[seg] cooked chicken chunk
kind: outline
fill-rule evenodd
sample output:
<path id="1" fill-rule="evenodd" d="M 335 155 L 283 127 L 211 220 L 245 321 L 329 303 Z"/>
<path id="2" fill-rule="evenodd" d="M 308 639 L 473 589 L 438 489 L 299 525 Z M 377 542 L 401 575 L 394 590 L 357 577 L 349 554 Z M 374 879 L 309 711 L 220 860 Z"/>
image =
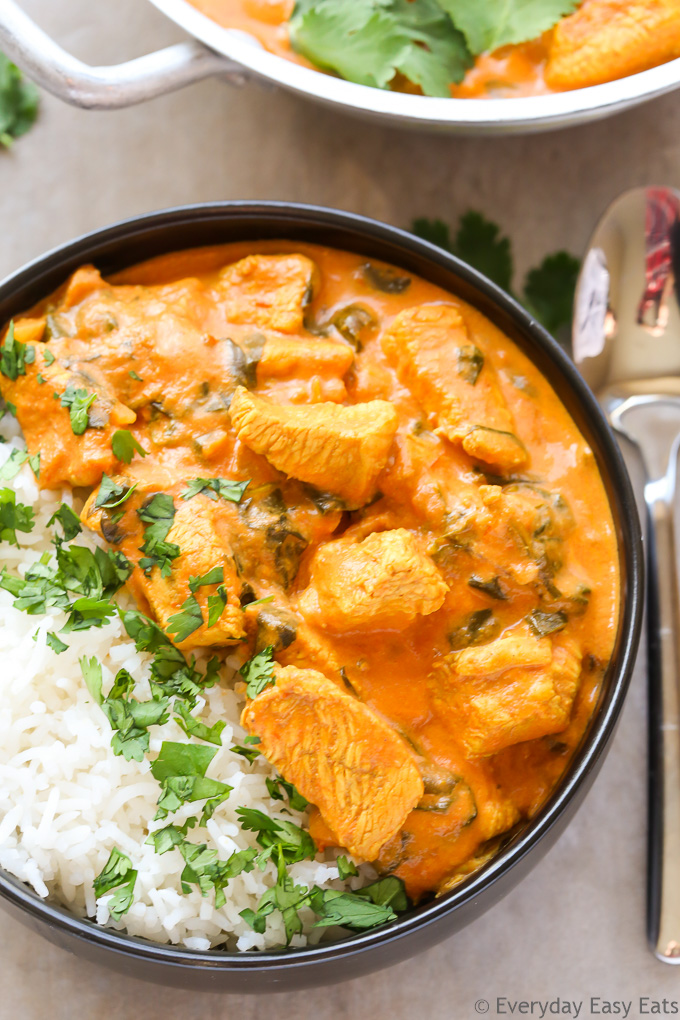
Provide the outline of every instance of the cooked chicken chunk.
<path id="1" fill-rule="evenodd" d="M 312 562 L 310 587 L 303 593 L 299 603 L 300 610 L 326 628 L 337 631 L 384 627 L 397 628 L 407 626 L 418 615 L 429 615 L 441 607 L 448 588 L 434 564 L 411 533 L 403 528 L 372 534 L 357 544 L 340 540 L 328 543 L 320 548 Z"/>
<path id="2" fill-rule="evenodd" d="M 111 389 L 93 366 L 87 374 L 62 368 L 57 362 L 47 363 L 44 356 L 45 346 L 37 343 L 33 348 L 36 359 L 14 380 L 0 375 L 0 391 L 4 399 L 13 404 L 30 453 L 40 452 L 40 485 L 50 489 L 65 483 L 74 486 L 90 486 L 99 482 L 103 472 L 110 472 L 116 463 L 111 444 L 113 432 L 135 421 L 136 413 L 117 400 Z M 28 329 L 23 325 L 18 335 L 28 336 Z M 80 405 L 79 417 L 74 417 Z M 94 393 L 96 400 L 88 400 Z"/>
<path id="3" fill-rule="evenodd" d="M 353 363 L 354 354 L 351 348 L 346 344 L 321 339 L 307 340 L 295 337 L 284 337 L 270 336 L 266 341 L 257 368 L 257 376 L 258 382 L 273 378 L 286 378 L 292 376 L 303 378 L 314 375 L 343 377 Z"/>
<path id="4" fill-rule="evenodd" d="M 147 574 L 137 566 L 127 583 L 134 594 L 148 606 L 163 629 L 170 632 L 171 637 L 178 632 L 170 617 L 182 613 L 185 601 L 193 594 L 200 608 L 204 622 L 184 640 L 174 642 L 183 649 L 227 645 L 245 638 L 245 617 L 238 600 L 241 584 L 230 549 L 222 539 L 222 506 L 200 494 L 189 501 L 174 499 L 175 516 L 165 541 L 179 546 L 179 555 L 172 560 L 170 573 L 165 578 L 156 565 Z M 150 494 L 137 491 L 123 504 L 124 514 L 120 521 L 113 523 L 109 514 L 96 506 L 98 488 L 91 495 L 82 512 L 83 523 L 101 534 L 135 563 L 139 561 L 144 538 L 144 528 L 138 513 L 149 502 Z M 216 622 L 209 627 L 209 597 L 218 595 L 221 586 L 227 601 Z M 223 583 L 201 584 L 192 592 L 191 580 L 205 576 L 215 567 L 222 567 Z M 125 484 L 127 479 L 119 476 L 113 480 L 118 484 Z"/>
<path id="5" fill-rule="evenodd" d="M 304 309 L 311 299 L 317 270 L 313 262 L 303 255 L 291 254 L 287 255 L 250 255 L 227 267 L 220 273 L 216 292 L 223 303 L 225 318 L 230 322 L 270 328 L 285 333 L 296 333 L 302 329 Z"/>
<path id="6" fill-rule="evenodd" d="M 494 370 L 470 336 L 463 318 L 457 309 L 449 305 L 425 305 L 400 312 L 382 338 L 382 347 L 389 361 L 397 370 L 399 377 L 437 426 L 438 433 L 461 446 L 470 456 L 504 470 L 517 468 L 527 462 L 526 450 L 515 435 L 513 419 L 505 404 Z"/>
<path id="7" fill-rule="evenodd" d="M 385 466 L 398 423 L 396 411 L 391 403 L 380 400 L 349 406 L 340 406 L 328 402 L 304 406 L 278 405 L 259 397 L 240 387 L 236 391 L 230 407 L 231 420 L 241 442 L 255 452 L 264 456 L 278 470 L 327 492 L 337 494 L 352 508 L 366 503 L 375 492 L 379 474 Z"/>
<path id="8" fill-rule="evenodd" d="M 268 687 L 244 708 L 241 723 L 250 733 L 260 737 L 259 749 L 300 792 L 308 800 L 317 806 L 340 845 L 363 860 L 374 860 L 385 842 L 391 838 L 423 794 L 423 785 L 413 752 L 389 725 L 363 704 L 341 690 L 331 681 L 314 670 L 274 666 L 276 685 Z"/>
<path id="9" fill-rule="evenodd" d="M 450 726 L 469 756 L 489 755 L 513 744 L 562 731 L 568 723 L 581 672 L 581 657 L 575 641 L 517 636 L 502 638 L 489 644 L 448 655 L 438 664 L 429 680 L 434 703 L 439 714 Z"/>
<path id="10" fill-rule="evenodd" d="M 555 28 L 545 73 L 546 82 L 552 89 L 577 89 L 613 80 L 644 70 L 680 56 L 680 0 L 586 0 L 576 12 L 560 21 Z"/>

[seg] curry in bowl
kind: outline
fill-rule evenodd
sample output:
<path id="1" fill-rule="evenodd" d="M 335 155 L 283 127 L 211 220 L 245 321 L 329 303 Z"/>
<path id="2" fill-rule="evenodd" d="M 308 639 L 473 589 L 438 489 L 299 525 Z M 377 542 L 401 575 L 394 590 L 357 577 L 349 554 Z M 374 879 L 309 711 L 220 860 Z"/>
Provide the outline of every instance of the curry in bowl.
<path id="1" fill-rule="evenodd" d="M 361 84 L 434 96 L 461 98 L 517 97 L 554 93 L 591 86 L 625 77 L 680 57 L 680 0 L 535 0 L 531 3 L 457 0 L 190 0 L 192 5 L 224 27 L 247 32 L 274 54 Z"/>
<path id="2" fill-rule="evenodd" d="M 398 268 L 316 245 L 267 241 L 201 249 L 160 257 L 105 281 L 93 265 L 78 269 L 61 290 L 7 327 L 2 340 L 0 389 L 25 438 L 26 450 L 9 414 L 4 467 L 1 600 L 7 642 L 22 646 L 2 681 L 21 707 L 8 715 L 2 763 L 11 791 L 0 815 L 0 865 L 76 911 L 156 940 L 247 949 L 317 940 L 327 928 L 366 929 L 388 921 L 412 902 L 447 891 L 480 866 L 517 824 L 536 815 L 556 787 L 587 730 L 613 649 L 619 614 L 618 548 L 610 507 L 593 453 L 547 380 L 517 347 L 470 304 Z"/>

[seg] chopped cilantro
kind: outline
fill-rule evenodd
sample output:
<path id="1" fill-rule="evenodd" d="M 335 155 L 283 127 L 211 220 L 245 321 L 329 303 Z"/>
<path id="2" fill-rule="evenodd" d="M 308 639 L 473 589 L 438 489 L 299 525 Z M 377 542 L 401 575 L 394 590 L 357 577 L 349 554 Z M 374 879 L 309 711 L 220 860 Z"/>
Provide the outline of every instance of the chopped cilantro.
<path id="1" fill-rule="evenodd" d="M 9 323 L 8 331 L 0 347 L 0 373 L 12 381 L 16 380 L 18 376 L 26 374 L 26 365 L 35 362 L 35 349 L 33 345 L 22 343 L 15 338 L 14 320 Z"/>
<path id="2" fill-rule="evenodd" d="M 42 373 L 38 372 L 37 376 L 37 380 L 40 385 L 44 385 L 47 381 L 42 374 Z"/>
<path id="3" fill-rule="evenodd" d="M 270 645 L 247 661 L 238 671 L 246 683 L 246 694 L 248 698 L 253 699 L 267 687 L 276 684 L 273 672 L 273 646 Z"/>
<path id="4" fill-rule="evenodd" d="M 0 493 L 0 541 L 7 542 L 18 547 L 17 531 L 24 533 L 30 533 L 34 525 L 34 514 L 32 508 L 16 501 L 16 494 L 11 488 L 1 488 Z"/>
<path id="5" fill-rule="evenodd" d="M 268 790 L 273 800 L 283 800 L 285 794 L 289 801 L 290 806 L 293 810 L 304 811 L 307 807 L 309 802 L 302 796 L 292 783 L 287 782 L 281 775 L 275 778 L 267 777 L 265 781 Z"/>
<path id="6" fill-rule="evenodd" d="M 357 876 L 359 873 L 356 865 L 345 856 L 343 855 L 339 855 L 336 861 L 338 868 L 340 880 L 344 880 L 351 876 Z"/>
<path id="7" fill-rule="evenodd" d="M 50 366 L 55 360 L 55 356 L 48 348 L 43 348 L 43 355 L 44 361 L 46 366 Z"/>
<path id="8" fill-rule="evenodd" d="M 223 585 L 219 585 L 215 594 L 209 595 L 207 600 L 208 610 L 208 619 L 207 624 L 208 628 L 215 626 L 222 615 L 227 604 L 227 595 L 226 590 Z"/>
<path id="9" fill-rule="evenodd" d="M 206 896 L 212 888 L 215 893 L 215 906 L 218 910 L 227 901 L 223 890 L 231 879 L 244 872 L 252 871 L 257 853 L 253 848 L 235 852 L 225 861 L 218 860 L 216 850 L 208 849 L 206 844 L 194 844 L 183 839 L 177 846 L 186 864 L 181 876 L 182 890 L 189 894 L 192 883 L 198 885 L 202 895 Z"/>
<path id="10" fill-rule="evenodd" d="M 97 398 L 97 393 L 90 393 L 84 388 L 77 388 L 73 384 L 69 384 L 60 399 L 61 406 L 68 407 L 72 432 L 79 436 L 85 432 L 89 424 L 89 409 Z"/>
<path id="11" fill-rule="evenodd" d="M 133 867 L 129 857 L 114 847 L 103 870 L 94 880 L 94 887 L 95 895 L 99 898 L 114 889 L 118 890 L 108 903 L 109 912 L 115 920 L 119 920 L 122 915 L 127 912 L 133 901 L 134 888 L 138 873 Z"/>
<path id="12" fill-rule="evenodd" d="M 176 811 L 183 803 L 201 800 L 206 800 L 200 822 L 202 826 L 211 817 L 216 807 L 227 799 L 232 790 L 230 786 L 205 776 L 206 771 L 217 750 L 203 746 L 164 741 L 158 756 L 151 766 L 151 772 L 161 785 L 161 794 L 155 819 L 163 819 L 171 812 Z"/>
<path id="13" fill-rule="evenodd" d="M 46 632 L 46 643 L 55 653 L 59 654 L 68 649 L 68 644 L 60 640 L 58 636 L 53 632 Z"/>
<path id="14" fill-rule="evenodd" d="M 80 660 L 81 671 L 87 687 L 91 695 L 97 704 L 101 705 L 103 701 L 102 684 L 102 669 L 101 664 L 96 657 L 87 658 L 84 655 Z"/>
<path id="15" fill-rule="evenodd" d="M 138 483 L 134 483 L 131 487 L 125 484 L 117 484 L 104 472 L 95 503 L 95 507 L 106 509 L 112 509 L 119 506 L 123 503 L 130 497 L 137 487 Z"/>
<path id="16" fill-rule="evenodd" d="M 253 744 L 260 743 L 260 738 L 255 736 L 247 736 L 244 740 L 244 745 L 240 745 L 236 744 L 231 747 L 231 750 L 243 757 L 251 764 L 260 756 L 260 752 L 257 748 L 244 746 L 246 744 Z"/>
<path id="17" fill-rule="evenodd" d="M 59 508 L 52 516 L 48 522 L 49 527 L 53 526 L 57 520 L 61 525 L 64 532 L 64 537 L 66 541 L 70 541 L 78 535 L 82 531 L 82 527 L 78 516 L 68 504 L 62 503 Z"/>
<path id="18" fill-rule="evenodd" d="M 450 97 L 451 82 L 460 82 L 472 61 L 463 37 L 437 0 L 355 0 L 350 4 L 343 0 L 298 0 L 289 23 L 289 32 L 292 46 L 314 63 L 358 84 L 387 88 L 398 72 L 421 87 L 425 95 Z"/>
<path id="19" fill-rule="evenodd" d="M 136 381 L 140 382 L 140 383 L 144 381 L 137 373 L 136 371 L 132 370 L 131 369 L 128 373 L 130 377 Z"/>
<path id="20" fill-rule="evenodd" d="M 189 583 L 190 592 L 195 593 L 199 587 L 216 584 L 221 584 L 224 580 L 224 567 L 217 565 L 203 575 L 197 576 L 190 576 Z"/>
<path id="21" fill-rule="evenodd" d="M 148 454 L 128 430 L 117 430 L 112 437 L 111 444 L 114 455 L 117 459 L 130 464 L 136 451 L 143 458 Z"/>
<path id="22" fill-rule="evenodd" d="M 28 456 L 28 463 L 37 479 L 40 477 L 40 451 L 34 455 Z"/>
<path id="23" fill-rule="evenodd" d="M 188 500 L 202 492 L 214 501 L 220 498 L 236 503 L 240 502 L 247 487 L 250 484 L 249 480 L 240 482 L 217 477 L 218 478 L 196 478 L 190 481 L 181 495 L 182 500 Z"/>
<path id="24" fill-rule="evenodd" d="M 144 542 L 140 550 L 146 554 L 138 563 L 148 577 L 154 565 L 158 567 L 162 577 L 168 577 L 171 571 L 171 561 L 180 555 L 180 546 L 165 541 L 174 521 L 175 511 L 174 503 L 171 495 L 164 493 L 157 493 L 145 502 L 141 508 L 137 510 L 137 514 L 145 525 Z"/>
<path id="25" fill-rule="evenodd" d="M 27 450 L 20 450 L 15 448 L 11 450 L 9 457 L 0 470 L 0 479 L 8 481 L 15 477 L 23 465 L 28 460 L 29 455 Z"/>
<path id="26" fill-rule="evenodd" d="M 182 653 L 170 640 L 157 624 L 136 610 L 120 611 L 121 618 L 128 634 L 135 642 L 137 650 L 152 653 L 154 657 L 151 667 L 150 682 L 154 696 L 175 696 L 185 701 L 189 708 L 195 707 L 197 696 L 207 687 L 214 685 L 218 678 L 219 661 L 216 657 L 210 660 L 205 676 L 196 670 L 193 665 L 188 663 Z"/>
<path id="27" fill-rule="evenodd" d="M 316 845 L 308 832 L 287 819 L 274 819 L 254 808 L 238 807 L 236 811 L 243 829 L 257 832 L 256 842 L 266 851 L 258 856 L 258 866 L 263 869 L 266 862 L 272 855 L 280 862 L 287 865 L 313 858 L 316 853 Z"/>
<path id="28" fill-rule="evenodd" d="M 192 715 L 186 705 L 182 702 L 178 702 L 174 707 L 179 714 L 175 716 L 175 720 L 188 736 L 192 736 L 218 746 L 222 746 L 221 734 L 227 724 L 222 720 L 218 720 L 212 727 L 208 727 L 198 719 Z"/>
<path id="29" fill-rule="evenodd" d="M 39 92 L 35 85 L 27 79 L 15 64 L 4 54 L 0 54 L 0 144 L 9 148 L 15 139 L 23 135 L 31 128 L 37 117 L 39 104 Z"/>
<path id="30" fill-rule="evenodd" d="M 182 605 L 180 611 L 170 616 L 166 626 L 167 632 L 173 636 L 173 640 L 177 643 L 181 643 L 203 625 L 204 621 L 201 609 L 194 594 L 190 594 Z"/>

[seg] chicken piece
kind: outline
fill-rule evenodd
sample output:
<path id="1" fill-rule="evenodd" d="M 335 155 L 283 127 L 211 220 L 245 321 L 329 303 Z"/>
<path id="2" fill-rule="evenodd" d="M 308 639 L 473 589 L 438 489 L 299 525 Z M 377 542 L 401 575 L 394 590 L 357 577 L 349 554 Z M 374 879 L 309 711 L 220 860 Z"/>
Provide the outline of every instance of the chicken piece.
<path id="1" fill-rule="evenodd" d="M 499 639 L 486 645 L 450 654 L 438 663 L 428 681 L 436 709 L 455 733 L 466 753 L 472 756 L 493 754 L 513 744 L 562 731 L 567 727 L 581 672 L 581 655 L 572 639 L 555 640 L 518 635 Z"/>
<path id="2" fill-rule="evenodd" d="M 341 690 L 331 681 L 314 670 L 274 665 L 275 685 L 268 687 L 245 707 L 240 723 L 252 734 L 260 737 L 259 749 L 321 814 L 341 845 L 363 860 L 374 860 L 385 842 L 394 835 L 423 794 L 423 785 L 413 752 L 392 728 L 365 705 Z"/>
<path id="3" fill-rule="evenodd" d="M 25 365 L 25 374 L 20 374 L 13 380 L 4 375 L 0 375 L 0 391 L 4 399 L 14 405 L 30 454 L 40 453 L 40 485 L 47 489 L 63 484 L 74 486 L 91 486 L 99 482 L 103 472 L 110 472 L 117 461 L 111 447 L 112 435 L 118 429 L 135 421 L 135 412 L 120 402 L 94 366 L 88 366 L 88 373 L 62 368 L 58 362 L 49 363 L 45 360 L 46 344 L 33 344 L 26 350 L 33 350 L 34 361 Z M 28 327 L 19 319 L 15 332 L 16 340 L 20 336 L 31 337 L 37 335 L 36 320 L 28 320 Z M 87 398 L 96 393 L 96 399 L 87 406 Z M 71 416 L 81 405 L 80 418 Z"/>
<path id="4" fill-rule="evenodd" d="M 451 305 L 423 305 L 400 312 L 382 338 L 382 347 L 389 361 L 396 369 L 400 379 L 432 419 L 437 428 L 437 433 L 458 444 L 472 457 L 503 470 L 516 469 L 527 462 L 526 450 L 514 433 L 513 419 L 504 401 L 493 367 L 471 338 L 461 313 Z"/>
<path id="5" fill-rule="evenodd" d="M 285 333 L 296 333 L 302 329 L 304 310 L 311 300 L 318 271 L 311 259 L 297 254 L 284 255 L 250 255 L 227 267 L 220 272 L 215 294 L 223 305 L 226 320 L 237 324 L 244 323 L 259 327 L 266 327 Z"/>
<path id="6" fill-rule="evenodd" d="M 417 615 L 430 615 L 442 606 L 448 588 L 431 559 L 424 553 L 415 537 L 404 528 L 371 534 L 358 544 L 340 540 L 327 543 L 318 550 L 311 565 L 311 583 L 299 599 L 299 608 L 304 615 L 314 619 L 322 626 L 331 630 L 342 631 L 370 628 L 401 628 L 412 622 Z"/>
<path id="7" fill-rule="evenodd" d="M 170 575 L 164 578 L 156 565 L 152 567 L 148 576 L 137 566 L 127 583 L 137 599 L 148 605 L 162 628 L 167 631 L 169 624 L 173 635 L 177 630 L 169 618 L 182 612 L 184 604 L 191 594 L 190 579 L 203 576 L 217 566 L 223 569 L 223 589 L 227 597 L 227 603 L 216 623 L 208 628 L 208 597 L 218 594 L 219 584 L 200 585 L 193 593 L 201 611 L 204 623 L 184 640 L 174 642 L 182 649 L 228 645 L 245 638 L 245 619 L 238 597 L 242 588 L 230 548 L 222 536 L 222 506 L 200 494 L 188 501 L 174 499 L 175 516 L 165 541 L 177 544 L 181 553 L 172 561 Z M 131 562 L 138 563 L 144 541 L 144 527 L 137 512 L 149 501 L 150 493 L 138 490 L 122 505 L 123 517 L 118 521 L 112 521 L 111 515 L 95 506 L 99 489 L 93 492 L 84 507 L 81 518 L 86 525 L 99 533 L 123 552 Z M 130 483 L 123 475 L 112 479 L 118 485 Z"/>
<path id="8" fill-rule="evenodd" d="M 680 0 L 586 0 L 576 12 L 560 21 L 554 31 L 545 72 L 545 80 L 551 89 L 577 89 L 618 79 L 660 64 L 680 56 Z"/>
<path id="9" fill-rule="evenodd" d="M 296 337 L 280 337 L 272 336 L 267 339 L 257 366 L 257 377 L 258 383 L 272 378 L 283 379 L 293 376 L 307 378 L 314 375 L 320 375 L 325 377 L 344 376 L 354 361 L 354 351 L 346 344 L 321 339 L 307 340 Z"/>
<path id="10" fill-rule="evenodd" d="M 85 298 L 107 286 L 97 269 L 90 264 L 79 268 L 72 276 L 66 286 L 60 305 L 62 310 L 68 310 L 80 304 Z"/>
<path id="11" fill-rule="evenodd" d="M 340 496 L 352 508 L 364 505 L 375 494 L 378 477 L 385 466 L 398 424 L 397 413 L 390 402 L 379 400 L 348 406 L 341 406 L 327 402 L 304 406 L 278 405 L 256 396 L 239 386 L 236 391 L 230 407 L 231 420 L 241 442 L 255 452 L 265 456 L 274 467 L 288 475 Z"/>

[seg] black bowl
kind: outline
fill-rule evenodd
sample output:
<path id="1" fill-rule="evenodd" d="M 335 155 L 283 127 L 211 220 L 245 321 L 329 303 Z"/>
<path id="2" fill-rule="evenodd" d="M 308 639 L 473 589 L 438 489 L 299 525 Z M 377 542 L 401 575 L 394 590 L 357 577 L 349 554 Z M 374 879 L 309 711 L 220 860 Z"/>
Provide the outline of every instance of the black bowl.
<path id="1" fill-rule="evenodd" d="M 598 770 L 613 733 L 632 672 L 641 623 L 643 575 L 640 528 L 632 490 L 620 453 L 596 400 L 558 344 L 520 306 L 486 278 L 456 258 L 408 233 L 359 216 L 315 207 L 285 203 L 230 202 L 183 207 L 139 217 L 90 234 L 49 253 L 18 271 L 0 285 L 0 322 L 7 321 L 56 289 L 81 263 L 92 262 L 107 275 L 154 256 L 185 248 L 235 241 L 274 238 L 314 242 L 391 262 L 441 286 L 473 304 L 524 350 L 553 385 L 594 452 L 604 481 L 617 531 L 622 589 L 616 646 L 597 707 L 581 745 L 559 785 L 541 812 L 509 840 L 491 861 L 446 896 L 421 905 L 382 928 L 311 948 L 240 954 L 175 948 L 108 930 L 43 901 L 29 887 L 0 870 L 0 894 L 4 906 L 35 931 L 80 957 L 107 965 L 130 976 L 200 990 L 255 992 L 286 990 L 350 979 L 395 963 L 432 946 L 480 915 L 521 879 L 555 841 L 582 800 Z"/>

